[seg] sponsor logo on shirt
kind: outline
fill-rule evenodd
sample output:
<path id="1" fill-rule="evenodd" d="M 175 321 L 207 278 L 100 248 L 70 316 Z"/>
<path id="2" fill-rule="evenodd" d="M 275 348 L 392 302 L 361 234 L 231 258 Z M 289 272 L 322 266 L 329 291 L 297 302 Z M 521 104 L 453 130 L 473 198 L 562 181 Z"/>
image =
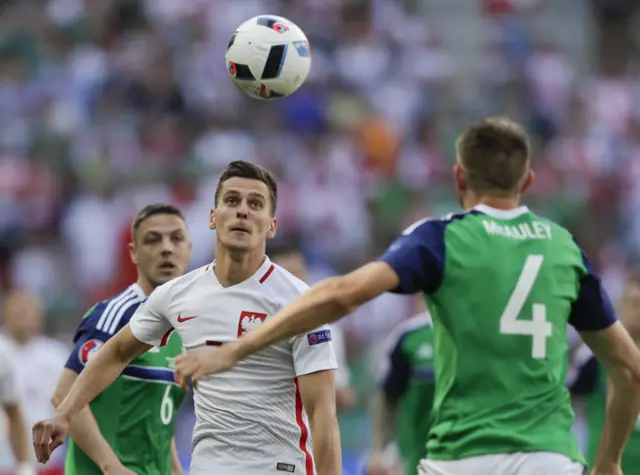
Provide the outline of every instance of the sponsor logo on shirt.
<path id="1" fill-rule="evenodd" d="M 268 315 L 264 313 L 251 312 L 247 311 L 242 311 L 239 320 L 238 328 L 238 332 L 237 336 L 240 337 L 245 334 L 254 329 L 265 321 Z"/>
<path id="2" fill-rule="evenodd" d="M 89 360 L 105 343 L 100 340 L 92 339 L 85 342 L 79 350 L 78 355 L 79 359 L 84 366 Z"/>
<path id="3" fill-rule="evenodd" d="M 296 472 L 295 471 L 295 465 L 287 463 L 277 463 L 276 470 L 281 471 L 292 473 Z"/>
<path id="4" fill-rule="evenodd" d="M 331 341 L 332 339 L 331 332 L 328 328 L 311 333 L 307 334 L 307 339 L 310 346 L 312 346 Z"/>

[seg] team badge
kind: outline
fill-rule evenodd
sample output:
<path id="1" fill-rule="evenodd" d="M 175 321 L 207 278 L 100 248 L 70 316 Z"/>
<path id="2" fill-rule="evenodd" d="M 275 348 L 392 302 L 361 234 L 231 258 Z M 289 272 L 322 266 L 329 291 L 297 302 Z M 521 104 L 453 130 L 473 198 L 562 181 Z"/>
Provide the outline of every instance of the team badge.
<path id="1" fill-rule="evenodd" d="M 250 312 L 246 311 L 242 311 L 239 319 L 238 332 L 238 338 L 245 334 L 254 329 L 265 321 L 267 317 L 267 314 L 263 313 Z"/>
<path id="2" fill-rule="evenodd" d="M 92 339 L 85 342 L 79 350 L 78 357 L 84 366 L 89 360 L 105 343 L 96 339 Z"/>

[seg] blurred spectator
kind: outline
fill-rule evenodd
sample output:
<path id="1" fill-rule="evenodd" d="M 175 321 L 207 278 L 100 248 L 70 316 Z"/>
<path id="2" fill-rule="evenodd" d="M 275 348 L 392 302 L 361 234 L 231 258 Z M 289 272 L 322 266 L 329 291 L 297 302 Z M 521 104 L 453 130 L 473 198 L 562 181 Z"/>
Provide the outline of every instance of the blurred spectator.
<path id="1" fill-rule="evenodd" d="M 50 400 L 58 378 L 67 360 L 68 349 L 56 340 L 42 335 L 43 327 L 43 312 L 42 303 L 32 295 L 15 291 L 6 295 L 2 304 L 3 326 L 0 335 L 0 350 L 9 357 L 16 373 L 17 390 L 29 428 L 38 420 L 53 413 L 53 407 Z M 8 446 L 8 440 L 5 434 L 0 434 L 0 468 L 10 469 L 14 466 L 13 457 Z M 52 470 L 61 464 L 62 453 L 47 464 Z"/>

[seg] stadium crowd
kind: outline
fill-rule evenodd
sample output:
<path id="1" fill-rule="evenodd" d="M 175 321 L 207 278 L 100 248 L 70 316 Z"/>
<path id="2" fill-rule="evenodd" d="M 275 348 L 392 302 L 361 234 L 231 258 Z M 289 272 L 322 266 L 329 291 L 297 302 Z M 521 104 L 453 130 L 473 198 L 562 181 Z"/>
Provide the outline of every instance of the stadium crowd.
<path id="1" fill-rule="evenodd" d="M 36 297 L 23 305 L 45 316 L 46 331 L 67 345 L 83 311 L 96 301 L 126 286 L 136 278 L 126 248 L 132 215 L 146 203 L 162 201 L 174 203 L 185 212 L 194 243 L 191 269 L 213 259 L 212 237 L 206 223 L 218 172 L 231 160 L 240 158 L 264 165 L 279 178 L 278 246 L 300 246 L 311 265 L 313 280 L 350 269 L 381 252 L 399 230 L 424 215 L 440 215 L 458 208 L 450 187 L 454 137 L 473 117 L 502 113 L 525 124 L 534 140 L 537 181 L 528 202 L 533 209 L 571 228 L 596 264 L 614 298 L 618 296 L 629 268 L 640 256 L 640 116 L 640 90 L 632 35 L 616 39 L 628 48 L 598 48 L 590 72 L 584 75 L 551 39 L 537 37 L 525 28 L 527 11 L 511 11 L 511 3 L 544 9 L 545 2 L 486 1 L 491 31 L 482 57 L 478 57 L 472 101 L 459 101 L 454 87 L 459 73 L 455 58 L 421 12 L 421 1 L 207 0 L 2 0 L 0 6 L 0 292 L 4 300 L 18 289 Z M 222 57 L 233 29 L 250 16 L 266 12 L 280 13 L 298 23 L 311 39 L 313 63 L 311 76 L 298 94 L 271 104 L 246 99 L 229 81 Z M 387 295 L 362 308 L 344 323 L 353 382 L 360 396 L 356 407 L 342 416 L 345 447 L 357 450 L 366 448 L 366 439 L 348 434 L 364 433 L 366 394 L 372 383 L 370 351 L 399 322 L 422 310 L 413 299 Z M 188 428 L 182 444 L 188 451 Z"/>

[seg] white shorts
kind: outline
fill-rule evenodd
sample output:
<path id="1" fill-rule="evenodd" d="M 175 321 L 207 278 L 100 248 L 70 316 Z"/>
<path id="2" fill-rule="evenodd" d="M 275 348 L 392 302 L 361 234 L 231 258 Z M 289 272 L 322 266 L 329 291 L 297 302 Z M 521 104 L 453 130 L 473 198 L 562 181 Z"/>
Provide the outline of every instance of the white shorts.
<path id="1" fill-rule="evenodd" d="M 553 475 L 583 475 L 587 473 L 585 468 L 582 464 L 575 462 L 567 457 L 556 453 L 544 452 L 500 454 L 478 456 L 457 460 L 447 461 L 426 459 L 421 461 L 419 467 L 419 475 Z"/>

